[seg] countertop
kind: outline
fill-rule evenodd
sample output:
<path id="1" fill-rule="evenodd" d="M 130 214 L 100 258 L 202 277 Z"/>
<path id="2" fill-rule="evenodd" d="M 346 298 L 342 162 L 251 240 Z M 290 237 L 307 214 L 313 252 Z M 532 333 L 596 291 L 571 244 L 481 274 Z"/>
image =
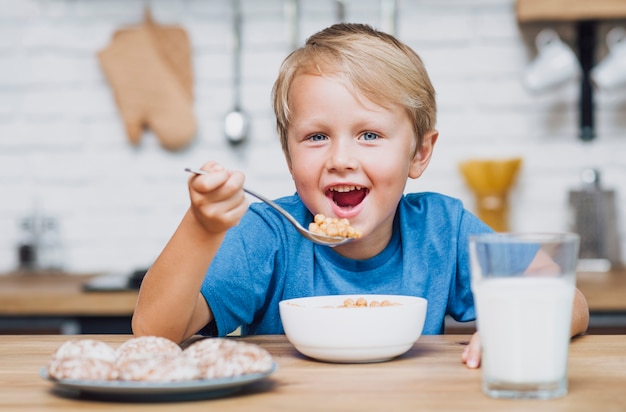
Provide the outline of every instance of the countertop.
<path id="1" fill-rule="evenodd" d="M 83 290 L 84 284 L 98 275 L 94 274 L 69 274 L 57 272 L 48 272 L 32 273 L 24 272 L 0 276 L 0 316 L 132 316 L 137 298 L 137 290 L 101 291 L 102 292 L 91 291 L 87 292 Z"/>
<path id="2" fill-rule="evenodd" d="M 87 315 L 110 316 L 131 316 L 134 311 L 138 290 L 97 291 L 84 291 L 82 286 L 96 275 L 65 274 L 52 272 L 36 274 L 25 273 L 0 275 L 0 316 L 78 316 Z M 577 284 L 587 299 L 591 312 L 626 312 L 626 270 L 606 272 L 585 272 L 577 274 Z"/>

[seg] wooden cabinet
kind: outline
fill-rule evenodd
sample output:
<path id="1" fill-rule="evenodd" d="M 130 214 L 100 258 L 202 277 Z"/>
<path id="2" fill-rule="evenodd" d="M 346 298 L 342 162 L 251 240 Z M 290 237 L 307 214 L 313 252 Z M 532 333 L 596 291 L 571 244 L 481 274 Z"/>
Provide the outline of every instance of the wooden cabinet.
<path id="1" fill-rule="evenodd" d="M 55 273 L 17 273 L 13 274 L 0 275 L 0 334 L 14 333 L 27 334 L 58 333 L 131 333 L 130 323 L 138 293 L 137 290 L 85 291 L 84 285 L 96 275 L 86 275 Z"/>
<path id="2" fill-rule="evenodd" d="M 0 275 L 0 334 L 14 333 L 36 334 L 49 333 L 131 333 L 130 323 L 138 293 L 136 289 L 103 291 L 85 291 L 85 284 L 93 279 L 94 275 L 42 274 L 21 274 Z M 626 269 L 603 273 L 582 272 L 577 275 L 577 285 L 587 299 L 590 308 L 591 316 L 589 333 L 600 333 L 605 334 L 626 333 Z M 447 322 L 447 333 L 467 333 L 475 328 L 474 323 L 462 324 Z"/>

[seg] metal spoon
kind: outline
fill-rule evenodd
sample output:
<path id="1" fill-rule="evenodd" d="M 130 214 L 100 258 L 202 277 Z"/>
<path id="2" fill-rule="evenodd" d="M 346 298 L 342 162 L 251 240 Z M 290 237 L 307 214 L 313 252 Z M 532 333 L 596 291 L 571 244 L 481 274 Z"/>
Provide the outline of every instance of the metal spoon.
<path id="1" fill-rule="evenodd" d="M 311 241 L 318 244 L 333 247 L 347 243 L 355 239 L 336 236 L 328 236 L 312 232 L 305 228 L 290 214 L 280 206 L 271 200 L 255 192 L 244 187 L 243 190 L 250 195 L 264 202 L 273 208 L 286 218 L 296 229 L 302 236 Z M 199 175 L 205 175 L 210 173 L 203 170 L 194 168 L 185 168 L 185 171 Z"/>

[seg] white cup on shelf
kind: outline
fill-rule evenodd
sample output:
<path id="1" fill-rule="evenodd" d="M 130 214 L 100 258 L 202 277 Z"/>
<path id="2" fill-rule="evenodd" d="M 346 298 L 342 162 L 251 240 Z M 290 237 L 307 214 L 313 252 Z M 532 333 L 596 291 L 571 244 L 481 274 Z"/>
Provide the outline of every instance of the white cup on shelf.
<path id="1" fill-rule="evenodd" d="M 626 30 L 622 27 L 615 27 L 608 32 L 606 41 L 609 50 L 607 56 L 602 60 L 592 69 L 591 74 L 592 80 L 597 87 L 608 90 L 620 87 L 626 85 Z"/>
<path id="2" fill-rule="evenodd" d="M 557 32 L 551 29 L 544 29 L 537 34 L 535 42 L 538 53 L 536 57 L 529 65 L 526 69 L 524 75 L 524 83 L 531 90 L 537 92 L 552 88 L 563 84 L 580 76 L 580 63 L 574 51 L 564 42 L 560 38 Z"/>

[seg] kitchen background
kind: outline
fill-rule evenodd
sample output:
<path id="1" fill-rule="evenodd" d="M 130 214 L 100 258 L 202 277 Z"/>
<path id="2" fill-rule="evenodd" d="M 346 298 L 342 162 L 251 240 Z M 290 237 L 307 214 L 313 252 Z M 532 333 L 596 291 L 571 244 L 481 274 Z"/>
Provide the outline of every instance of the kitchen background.
<path id="1" fill-rule="evenodd" d="M 280 63 L 292 47 L 285 0 L 242 0 L 242 105 L 251 117 L 251 130 L 246 143 L 233 148 L 224 137 L 224 116 L 233 106 L 232 7 L 228 0 L 0 0 L 0 273 L 18 267 L 17 247 L 23 235 L 19 222 L 36 211 L 56 220 L 62 244 L 61 264 L 70 272 L 128 271 L 150 265 L 173 232 L 188 205 L 185 166 L 199 166 L 210 158 L 247 174 L 247 185 L 273 198 L 294 192 L 276 134 L 269 94 Z M 438 94 L 440 136 L 432 163 L 422 179 L 408 182 L 407 191 L 437 191 L 462 199 L 470 210 L 475 210 L 474 198 L 459 170 L 459 163 L 469 159 L 507 159 L 519 156 L 524 160 L 510 195 L 511 230 L 559 231 L 568 229 L 568 191 L 579 187 L 580 171 L 587 166 L 600 168 L 603 185 L 616 190 L 622 257 L 625 251 L 626 213 L 626 89 L 595 92 L 596 139 L 585 143 L 578 138 L 578 108 L 579 84 L 574 81 L 540 93 L 529 92 L 522 83 L 523 72 L 535 55 L 534 37 L 542 28 L 554 28 L 569 45 L 576 40 L 572 23 L 517 24 L 514 0 L 398 0 L 397 36 L 416 50 L 424 60 Z M 152 131 L 145 131 L 137 147 L 129 143 L 112 91 L 96 55 L 108 45 L 116 29 L 141 23 L 147 5 L 156 23 L 181 26 L 187 32 L 192 46 L 194 109 L 199 128 L 193 141 L 181 151 L 164 150 Z M 330 0 L 300 0 L 299 45 L 311 34 L 337 21 L 337 3 Z M 345 0 L 345 20 L 383 26 L 380 0 Z M 626 24 L 622 21 L 606 21 L 599 25 L 597 61 L 606 54 L 605 35 L 613 27 Z"/>

